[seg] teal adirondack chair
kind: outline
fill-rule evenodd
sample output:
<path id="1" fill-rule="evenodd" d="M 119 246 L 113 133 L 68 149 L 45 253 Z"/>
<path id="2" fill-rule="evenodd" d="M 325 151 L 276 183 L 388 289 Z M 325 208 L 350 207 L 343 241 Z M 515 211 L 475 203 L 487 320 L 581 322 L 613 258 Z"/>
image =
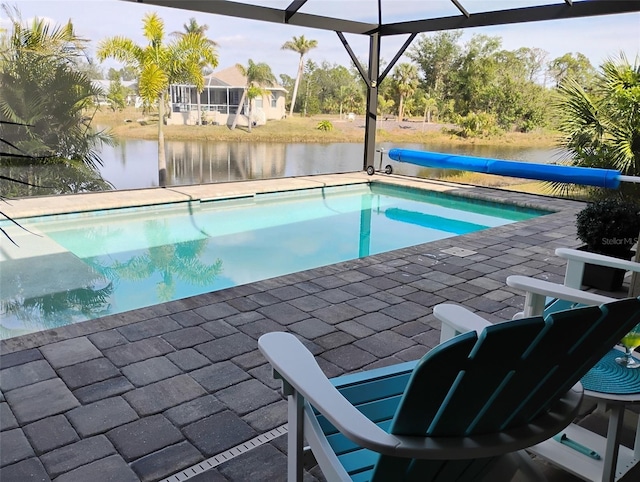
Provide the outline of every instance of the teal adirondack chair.
<path id="1" fill-rule="evenodd" d="M 283 380 L 283 390 L 288 399 L 288 481 L 302 481 L 303 439 L 307 440 L 327 480 L 380 481 L 478 481 L 500 466 L 498 462 L 561 431 L 575 418 L 582 396 L 579 379 L 640 320 L 640 299 L 630 298 L 596 307 L 592 306 L 554 313 L 545 318 L 537 317 L 508 321 L 459 335 L 437 346 L 417 361 L 345 376 L 330 380 L 326 378 L 309 351 L 290 333 L 270 332 L 259 339 L 259 347 L 274 369 L 275 375 Z M 438 305 L 433 313 L 442 318 L 478 317 L 458 306 Z"/>

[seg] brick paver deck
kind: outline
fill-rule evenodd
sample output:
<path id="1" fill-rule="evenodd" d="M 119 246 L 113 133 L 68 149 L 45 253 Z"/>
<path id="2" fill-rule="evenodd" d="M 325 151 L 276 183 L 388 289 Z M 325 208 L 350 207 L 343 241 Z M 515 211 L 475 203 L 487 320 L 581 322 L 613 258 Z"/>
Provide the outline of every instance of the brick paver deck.
<path id="1" fill-rule="evenodd" d="M 277 329 L 294 333 L 309 347 L 328 376 L 416 359 L 439 342 L 439 325 L 432 316 L 432 306 L 444 302 L 459 302 L 493 321 L 508 319 L 522 306 L 524 296 L 504 284 L 510 274 L 523 274 L 561 282 L 565 263 L 553 255 L 556 247 L 577 245 L 573 220 L 582 203 L 489 189 L 465 187 L 461 194 L 546 208 L 557 212 L 540 218 L 280 277 L 0 342 L 1 481 L 158 481 L 286 423 L 286 404 L 257 345 L 258 336 Z M 193 481 L 274 481 L 286 479 L 286 437 L 282 436 L 189 479 Z M 323 478 L 315 467 L 304 478 L 311 481 Z M 576 480 L 562 472 L 555 471 L 555 480 Z"/>

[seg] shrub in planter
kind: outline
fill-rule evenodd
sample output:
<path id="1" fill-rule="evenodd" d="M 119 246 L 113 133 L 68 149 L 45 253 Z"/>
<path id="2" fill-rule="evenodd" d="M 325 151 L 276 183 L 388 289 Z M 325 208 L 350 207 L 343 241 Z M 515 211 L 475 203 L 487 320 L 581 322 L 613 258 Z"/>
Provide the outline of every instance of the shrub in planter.
<path id="1" fill-rule="evenodd" d="M 626 259 L 631 259 L 631 249 L 637 239 L 640 228 L 640 203 L 619 198 L 610 198 L 591 203 L 577 215 L 576 224 L 578 238 L 585 243 L 584 250 L 596 253 Z M 600 272 L 601 267 L 586 265 L 583 284 L 597 288 L 612 291 L 619 289 L 624 277 L 624 270 L 617 270 L 616 274 Z M 611 271 L 610 267 L 604 270 Z"/>

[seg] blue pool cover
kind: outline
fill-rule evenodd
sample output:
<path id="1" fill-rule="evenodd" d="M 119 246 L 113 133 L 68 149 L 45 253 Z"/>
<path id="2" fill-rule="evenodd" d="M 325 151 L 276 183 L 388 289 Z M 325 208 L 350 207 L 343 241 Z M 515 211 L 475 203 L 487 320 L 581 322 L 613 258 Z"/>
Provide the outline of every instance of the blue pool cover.
<path id="1" fill-rule="evenodd" d="M 401 149 L 394 148 L 387 153 L 391 159 L 400 162 L 404 162 L 432 168 L 444 168 L 529 179 L 577 184 L 616 189 L 620 186 L 620 173 L 616 170 L 544 164 L 528 163 L 442 153 Z"/>

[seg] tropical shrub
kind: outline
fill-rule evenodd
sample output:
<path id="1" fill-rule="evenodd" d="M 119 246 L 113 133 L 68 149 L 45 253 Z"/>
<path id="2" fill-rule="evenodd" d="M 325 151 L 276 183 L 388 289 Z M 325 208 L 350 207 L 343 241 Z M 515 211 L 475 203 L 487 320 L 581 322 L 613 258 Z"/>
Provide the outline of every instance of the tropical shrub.
<path id="1" fill-rule="evenodd" d="M 608 60 L 601 67 L 591 89 L 585 90 L 575 79 L 567 78 L 559 86 L 557 99 L 555 103 L 559 111 L 559 129 L 562 134 L 558 145 L 569 154 L 565 162 L 571 166 L 592 167 L 618 170 L 621 174 L 631 176 L 640 176 L 640 63 L 630 64 L 622 54 L 618 61 Z M 622 183 L 619 189 L 623 196 L 637 199 L 640 198 L 640 184 Z M 594 187 L 590 192 L 592 196 L 618 195 L 616 191 L 606 191 Z M 557 190 L 562 190 L 563 186 L 555 186 Z"/>
<path id="2" fill-rule="evenodd" d="M 586 244 L 589 251 L 616 256 L 628 256 L 630 249 L 637 240 L 640 229 L 640 203 L 618 197 L 599 200 L 591 203 L 576 215 L 577 237 Z"/>
<path id="3" fill-rule="evenodd" d="M 475 137 L 488 137 L 499 134 L 501 133 L 494 116 L 486 112 L 474 113 L 472 112 L 465 116 L 459 116 L 456 122 L 458 129 L 454 129 L 454 133 L 464 138 Z"/>
<path id="4" fill-rule="evenodd" d="M 330 121 L 326 120 L 323 120 L 318 123 L 316 127 L 318 130 L 325 131 L 332 131 L 334 127 L 333 125 Z"/>
<path id="5" fill-rule="evenodd" d="M 11 29 L 2 40 L 4 48 L 0 52 L 0 170 L 1 181 L 0 192 L 4 195 L 22 196 L 36 194 L 36 187 L 41 187 L 37 194 L 53 194 L 89 190 L 109 189 L 110 185 L 101 180 L 98 169 L 101 162 L 99 151 L 102 144 L 111 142 L 110 137 L 91 128 L 91 114 L 95 98 L 102 92 L 94 86 L 79 65 L 79 59 L 84 57 L 86 42 L 76 35 L 71 22 L 54 26 L 42 19 L 35 19 L 28 23 L 23 22 L 18 13 L 5 9 L 11 20 Z"/>
<path id="6" fill-rule="evenodd" d="M 110 104 L 110 108 L 114 111 L 121 111 L 125 108 L 126 104 L 126 98 L 128 89 L 124 87 L 119 78 L 112 80 L 107 94 L 107 98 Z"/>

